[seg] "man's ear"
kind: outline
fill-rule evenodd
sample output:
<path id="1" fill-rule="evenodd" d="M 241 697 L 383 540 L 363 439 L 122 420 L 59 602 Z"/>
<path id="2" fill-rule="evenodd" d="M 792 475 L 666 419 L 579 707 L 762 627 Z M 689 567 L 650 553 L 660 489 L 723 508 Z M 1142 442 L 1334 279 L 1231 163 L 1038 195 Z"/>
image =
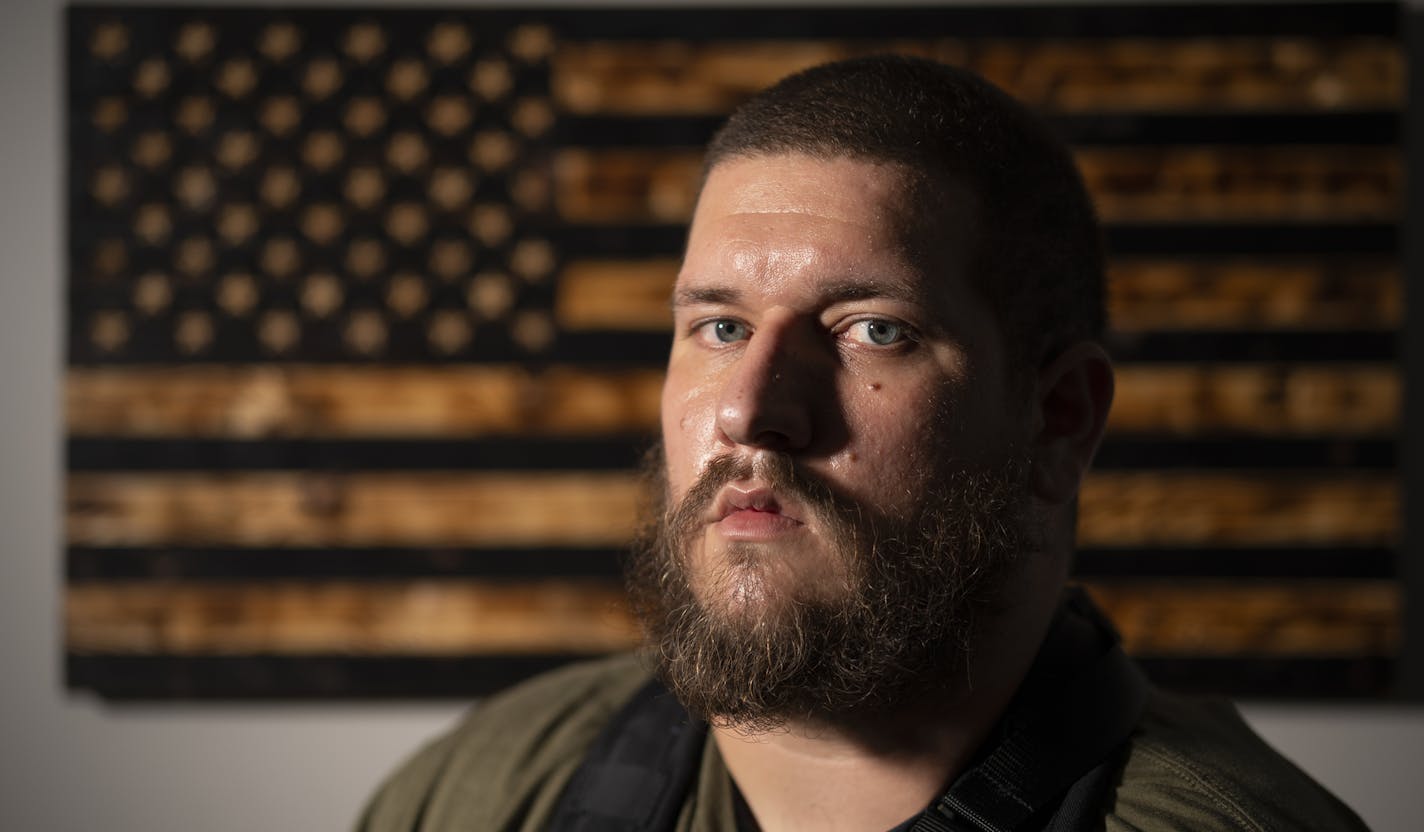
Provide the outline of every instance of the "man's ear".
<path id="1" fill-rule="evenodd" d="M 1098 447 L 1106 422 L 1114 391 L 1114 378 L 1110 359 L 1102 347 L 1095 342 L 1083 341 L 1071 346 L 1041 368 L 1037 380 L 1038 434 L 1035 440 L 1032 484 L 1036 495 L 1049 504 L 1065 504 L 1073 499 Z"/>

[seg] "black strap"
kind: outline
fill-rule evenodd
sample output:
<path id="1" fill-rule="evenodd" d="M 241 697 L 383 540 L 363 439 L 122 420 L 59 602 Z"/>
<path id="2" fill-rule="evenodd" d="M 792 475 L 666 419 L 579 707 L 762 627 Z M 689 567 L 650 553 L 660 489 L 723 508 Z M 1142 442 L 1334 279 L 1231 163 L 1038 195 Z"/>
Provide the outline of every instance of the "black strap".
<path id="1" fill-rule="evenodd" d="M 1141 714 L 1147 695 L 1146 681 L 1117 645 L 1115 633 L 1082 594 L 1070 593 L 1033 666 L 984 753 L 912 827 L 910 832 L 1068 832 L 1101 826 L 1104 806 L 1114 784 L 1126 740 Z M 548 828 L 557 832 L 665 832 L 672 830 L 700 765 L 707 726 L 694 720 L 655 680 L 641 689 L 604 729 L 558 801 Z"/>
<path id="2" fill-rule="evenodd" d="M 1002 723 L 998 739 L 911 828 L 911 832 L 1010 832 L 1027 829 L 1074 830 L 1101 826 L 1103 808 L 1113 783 L 1124 744 L 1140 716 L 1148 695 L 1146 680 L 1117 644 L 1116 634 L 1086 598 L 1076 591 L 1068 596 L 1031 672 Z M 1078 663 L 1092 656 L 1087 668 Z"/>
<path id="3" fill-rule="evenodd" d="M 547 829 L 563 832 L 659 832 L 672 829 L 699 766 L 706 735 L 706 724 L 692 719 L 678 701 L 655 679 L 640 689 L 600 734 L 559 799 Z"/>

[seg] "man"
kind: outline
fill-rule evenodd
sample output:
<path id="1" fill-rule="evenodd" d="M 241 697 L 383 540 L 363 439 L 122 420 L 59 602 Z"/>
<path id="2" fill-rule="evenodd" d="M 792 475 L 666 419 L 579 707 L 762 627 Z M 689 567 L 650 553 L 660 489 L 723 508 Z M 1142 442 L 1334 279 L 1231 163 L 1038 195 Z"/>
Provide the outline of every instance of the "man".
<path id="1" fill-rule="evenodd" d="M 925 61 L 884 57 L 825 65 L 788 78 L 742 107 L 714 139 L 673 298 L 675 330 L 662 404 L 662 448 L 650 465 L 664 502 L 629 564 L 630 595 L 650 642 L 647 654 L 577 666 L 528 683 L 481 706 L 459 729 L 425 749 L 383 788 L 363 819 L 364 829 L 995 830 L 1022 829 L 1361 829 L 1353 814 L 1253 736 L 1228 706 L 1187 701 L 1149 690 L 1084 598 L 1064 591 L 1072 551 L 1076 492 L 1097 448 L 1113 393 L 1112 369 L 1102 347 L 1103 267 L 1093 209 L 1066 150 L 1020 105 L 972 74 Z"/>

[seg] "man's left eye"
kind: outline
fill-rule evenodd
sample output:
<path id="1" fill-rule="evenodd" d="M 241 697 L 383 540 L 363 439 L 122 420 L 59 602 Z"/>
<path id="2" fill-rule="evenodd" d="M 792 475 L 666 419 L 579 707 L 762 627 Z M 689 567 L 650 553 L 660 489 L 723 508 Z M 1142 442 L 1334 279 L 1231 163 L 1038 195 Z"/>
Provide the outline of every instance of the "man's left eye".
<path id="1" fill-rule="evenodd" d="M 850 328 L 851 337 L 858 342 L 878 346 L 888 346 L 904 340 L 907 336 L 906 327 L 893 321 L 878 319 L 869 319 L 854 323 Z"/>

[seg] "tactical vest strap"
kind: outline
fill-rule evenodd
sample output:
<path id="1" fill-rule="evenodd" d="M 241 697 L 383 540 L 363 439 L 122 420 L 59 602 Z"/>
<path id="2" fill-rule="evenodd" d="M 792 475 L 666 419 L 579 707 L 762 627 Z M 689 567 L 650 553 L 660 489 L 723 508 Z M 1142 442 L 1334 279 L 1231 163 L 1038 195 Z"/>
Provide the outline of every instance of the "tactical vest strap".
<path id="1" fill-rule="evenodd" d="M 693 719 L 656 679 L 639 690 L 600 734 L 558 801 L 548 828 L 560 832 L 660 832 L 672 830 L 685 797 L 699 767 L 707 726 Z"/>
<path id="2" fill-rule="evenodd" d="M 1005 716 L 997 743 L 954 782 L 947 793 L 911 827 L 911 832 L 1009 832 L 1028 829 L 1073 830 L 1099 827 L 1126 740 L 1139 718 L 1147 700 L 1147 682 L 1116 643 L 1116 636 L 1084 598 L 1072 596 L 1041 651 L 1041 657 Z M 1071 672 L 1071 657 L 1081 662 L 1087 649 L 1098 655 L 1086 666 Z"/>

